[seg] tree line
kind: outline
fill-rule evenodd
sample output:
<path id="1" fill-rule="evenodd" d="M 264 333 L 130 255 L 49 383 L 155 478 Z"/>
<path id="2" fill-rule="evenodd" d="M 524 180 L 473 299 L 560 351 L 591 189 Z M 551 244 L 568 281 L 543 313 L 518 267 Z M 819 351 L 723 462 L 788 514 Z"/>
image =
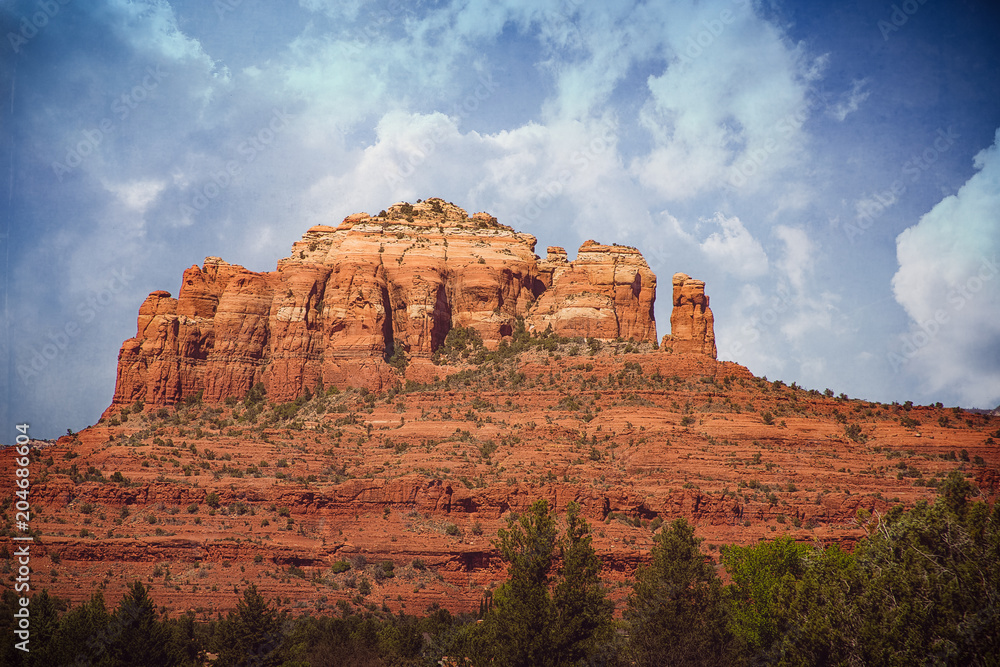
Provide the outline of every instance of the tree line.
<path id="1" fill-rule="evenodd" d="M 974 500 L 975 489 L 957 472 L 947 479 L 934 503 L 921 502 L 907 512 L 897 506 L 881 517 L 861 511 L 858 517 L 868 534 L 852 552 L 797 543 L 786 536 L 747 547 L 724 546 L 721 560 L 730 581 L 724 585 L 715 564 L 702 554 L 694 527 L 678 518 L 655 534 L 649 562 L 637 571 L 620 619 L 600 579 L 601 564 L 592 546 L 590 528 L 574 502 L 567 506 L 562 534 L 546 501 L 539 500 L 499 531 L 494 545 L 508 565 L 508 580 L 485 595 L 478 614 L 457 615 L 436 607 L 423 617 L 354 611 L 349 605 L 341 605 L 341 615 L 291 617 L 250 585 L 228 617 L 199 623 L 188 613 L 171 619 L 160 614 L 143 583 L 134 582 L 115 610 L 108 610 L 100 593 L 73 609 L 44 591 L 31 598 L 31 652 L 14 650 L 12 621 L 18 600 L 8 589 L 0 600 L 0 621 L 7 639 L 0 648 L 0 665 L 188 666 L 193 665 L 300 667 L 319 665 L 482 665 L 527 666 L 596 665 L 1000 665 L 1000 506 Z"/>

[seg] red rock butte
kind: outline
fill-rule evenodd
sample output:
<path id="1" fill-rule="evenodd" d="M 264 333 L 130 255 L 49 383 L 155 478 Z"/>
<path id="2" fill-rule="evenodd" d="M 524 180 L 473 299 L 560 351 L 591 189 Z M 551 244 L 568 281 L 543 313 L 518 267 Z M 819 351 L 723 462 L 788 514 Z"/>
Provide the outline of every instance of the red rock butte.
<path id="1" fill-rule="evenodd" d="M 563 248 L 550 247 L 544 260 L 534 254 L 536 238 L 435 198 L 310 229 L 273 272 L 255 273 L 213 257 L 185 271 L 180 293 L 153 292 L 140 307 L 136 337 L 122 344 L 114 402 L 97 425 L 32 447 L 32 585 L 78 604 L 89 599 L 98 578 L 108 600 L 116 600 L 136 578 L 151 584 L 153 600 L 170 610 L 209 620 L 236 608 L 239 590 L 251 582 L 293 615 L 331 610 L 333 604 L 411 613 L 436 604 L 454 611 L 474 611 L 507 574 L 493 539 L 509 518 L 543 498 L 559 513 L 573 500 L 589 522 L 611 596 L 621 605 L 637 567 L 648 561 L 657 527 L 682 516 L 696 526 L 707 557 L 717 562 L 720 546 L 780 538 L 852 548 L 890 508 L 932 499 L 946 476 L 959 471 L 993 501 L 1000 492 L 999 422 L 992 416 L 951 408 L 878 403 L 756 377 L 745 367 L 715 358 L 713 319 L 703 283 L 680 272 L 672 276 L 671 332 L 658 344 L 653 312 L 656 278 L 637 249 L 586 241 L 572 263 Z M 0 484 L 14 485 L 14 447 L 0 451 Z M 359 577 L 373 587 L 366 598 L 356 586 Z M 480 334 L 450 336 L 457 326 Z"/>
<path id="2" fill-rule="evenodd" d="M 572 263 L 562 247 L 548 247 L 545 260 L 534 254 L 536 238 L 499 223 L 495 217 L 483 212 L 474 214 L 434 197 L 414 204 L 398 203 L 374 216 L 363 213 L 350 215 L 337 226 L 316 225 L 307 231 L 273 272 L 256 273 L 213 256 L 185 271 L 177 299 L 164 290 L 151 293 L 140 307 L 136 335 L 123 343 L 119 355 L 115 395 L 107 414 L 141 399 L 149 406 L 174 404 L 201 391 L 208 402 L 243 396 L 259 381 L 273 400 L 289 400 L 321 382 L 326 386 L 362 386 L 376 390 L 400 381 L 388 359 L 400 349 L 412 358 L 429 358 L 454 326 L 475 329 L 488 348 L 495 349 L 521 319 L 529 330 L 605 341 L 620 339 L 655 345 L 656 277 L 637 248 L 586 241 Z M 673 278 L 672 334 L 663 337 L 662 351 L 716 357 L 712 316 L 703 283 L 678 272 Z"/>

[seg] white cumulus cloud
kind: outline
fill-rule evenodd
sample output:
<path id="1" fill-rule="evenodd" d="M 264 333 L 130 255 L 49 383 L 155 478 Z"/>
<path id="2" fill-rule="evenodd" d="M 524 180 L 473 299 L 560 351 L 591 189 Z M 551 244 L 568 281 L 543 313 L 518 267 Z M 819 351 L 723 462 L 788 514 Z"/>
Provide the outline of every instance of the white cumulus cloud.
<path id="1" fill-rule="evenodd" d="M 803 150 L 802 122 L 811 113 L 807 93 L 817 63 L 808 61 L 798 46 L 790 44 L 779 27 L 757 16 L 749 5 L 710 1 L 685 11 L 676 10 L 670 25 L 674 26 L 668 39 L 672 60 L 664 72 L 648 79 L 650 98 L 641 113 L 641 122 L 653 137 L 653 150 L 635 160 L 631 167 L 641 181 L 671 200 L 684 200 L 729 183 L 740 188 L 752 181 L 755 188 L 768 182 L 767 176 L 796 163 Z"/>
<path id="2" fill-rule="evenodd" d="M 738 217 L 726 217 L 718 211 L 713 218 L 701 220 L 701 224 L 717 227 L 700 245 L 702 252 L 722 270 L 744 279 L 759 277 L 768 271 L 768 258 L 760 243 L 745 227 Z"/>
<path id="3" fill-rule="evenodd" d="M 891 281 L 895 297 L 913 321 L 910 330 L 890 346 L 889 361 L 894 370 L 912 373 L 922 380 L 927 391 L 953 390 L 969 404 L 994 407 L 1000 400 L 1000 199 L 1000 133 L 998 129 L 994 144 L 976 155 L 973 165 L 979 170 L 955 194 L 940 201 L 913 226 L 903 231 L 897 238 L 897 258 L 900 267 Z"/>
<path id="4" fill-rule="evenodd" d="M 804 287 L 805 278 L 810 271 L 814 261 L 813 254 L 814 246 L 804 229 L 779 225 L 774 228 L 774 234 L 784 243 L 784 251 L 781 258 L 776 262 L 777 267 L 782 271 L 795 289 L 801 291 Z"/>

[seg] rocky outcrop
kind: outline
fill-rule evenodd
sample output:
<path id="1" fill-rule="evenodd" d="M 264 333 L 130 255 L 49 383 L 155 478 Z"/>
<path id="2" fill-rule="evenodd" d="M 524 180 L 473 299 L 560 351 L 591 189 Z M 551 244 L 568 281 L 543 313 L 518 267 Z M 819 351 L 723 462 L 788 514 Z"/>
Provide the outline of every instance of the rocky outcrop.
<path id="1" fill-rule="evenodd" d="M 671 317 L 671 334 L 664 336 L 660 346 L 665 352 L 703 354 L 717 359 L 714 330 L 714 317 L 709 306 L 709 298 L 705 293 L 703 281 L 692 279 L 684 273 L 677 273 L 672 278 L 673 296 L 673 307 Z"/>
<path id="2" fill-rule="evenodd" d="M 554 331 L 566 336 L 605 339 L 623 338 L 644 342 L 656 342 L 656 336 L 653 306 L 655 300 L 656 278 L 638 250 L 629 246 L 603 245 L 589 239 L 582 245 L 574 262 L 568 262 L 564 248 L 549 246 L 546 260 L 539 265 L 548 289 L 538 299 L 527 321 L 542 330 L 551 325 Z"/>
<path id="3" fill-rule="evenodd" d="M 401 351 L 411 358 L 429 358 L 454 326 L 471 327 L 479 333 L 487 347 L 494 348 L 513 331 L 520 317 L 531 330 L 542 331 L 549 327 L 562 336 L 655 342 L 655 276 L 636 248 L 586 241 L 572 263 L 561 248 L 551 248 L 545 261 L 534 255 L 536 237 L 513 230 L 485 212 L 468 216 L 465 210 L 437 198 L 412 204 L 399 203 L 376 215 L 353 214 L 336 226 L 314 225 L 292 248 L 291 256 L 279 261 L 276 272 L 256 273 L 212 256 L 185 271 L 177 299 L 164 291 L 152 292 L 140 308 L 136 336 L 124 342 L 119 354 L 116 390 L 110 412 L 141 399 L 149 406 L 172 404 L 201 391 L 207 401 L 244 396 L 257 381 L 265 383 L 270 400 L 287 401 L 318 384 L 379 389 L 396 381 L 390 358 Z"/>

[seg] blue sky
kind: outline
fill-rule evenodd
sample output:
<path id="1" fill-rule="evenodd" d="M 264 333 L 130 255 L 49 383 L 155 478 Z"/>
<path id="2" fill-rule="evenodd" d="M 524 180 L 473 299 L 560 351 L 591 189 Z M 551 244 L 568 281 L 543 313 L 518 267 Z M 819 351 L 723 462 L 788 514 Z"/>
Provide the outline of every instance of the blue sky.
<path id="1" fill-rule="evenodd" d="M 36 437 L 51 437 L 95 422 L 112 397 L 118 346 L 134 333 L 138 306 L 152 290 L 178 291 L 182 270 L 213 254 L 260 272 L 270 270 L 309 226 L 436 195 L 538 236 L 540 255 L 550 243 L 574 251 L 586 239 L 639 246 L 662 282 L 656 312 L 660 336 L 669 331 L 669 277 L 680 270 L 708 282 L 721 358 L 742 362 L 758 375 L 875 400 L 992 407 L 1000 403 L 1000 80 L 997 67 L 1000 9 L 992 2 L 644 2 L 543 1 L 339 2 L 334 1 L 0 1 L 0 165 L 8 185 L 2 211 L 4 328 L 0 340 L 0 397 L 4 433 L 27 421 Z"/>

